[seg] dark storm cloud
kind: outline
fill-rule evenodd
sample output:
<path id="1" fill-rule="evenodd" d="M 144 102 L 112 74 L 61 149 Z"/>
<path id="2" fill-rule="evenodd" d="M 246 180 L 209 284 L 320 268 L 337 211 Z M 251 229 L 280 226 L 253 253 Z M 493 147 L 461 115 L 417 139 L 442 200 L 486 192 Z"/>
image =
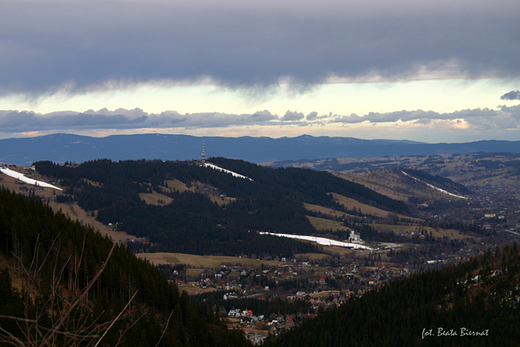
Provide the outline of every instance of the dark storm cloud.
<path id="1" fill-rule="evenodd" d="M 179 1 L 166 2 L 114 1 L 98 2 L 76 1 L 31 2 L 6 0 L 0 4 L 0 81 L 0 92 L 50 93 L 63 88 L 72 92 L 111 87 L 153 81 L 194 81 L 209 76 L 219 83 L 233 87 L 265 87 L 287 78 L 296 85 L 303 86 L 321 82 L 330 76 L 358 77 L 375 72 L 390 80 L 414 76 L 420 66 L 443 70 L 449 64 L 456 64 L 455 70 L 473 76 L 492 73 L 499 76 L 518 77 L 520 73 L 520 46 L 516 33 L 520 32 L 520 14 L 519 5 L 509 1 L 495 3 L 491 6 L 483 2 L 472 4 L 470 11 L 461 1 L 461 6 L 449 5 L 453 2 L 438 3 L 438 7 L 422 9 L 420 5 L 394 2 L 395 12 L 384 1 L 374 1 L 363 7 L 362 2 L 351 4 L 336 2 L 317 4 L 291 1 L 281 4 L 275 2 L 243 3 L 199 1 L 189 5 Z"/>
<path id="2" fill-rule="evenodd" d="M 514 91 L 511 91 L 501 96 L 501 99 L 504 100 L 520 100 L 520 91 L 518 90 Z"/>

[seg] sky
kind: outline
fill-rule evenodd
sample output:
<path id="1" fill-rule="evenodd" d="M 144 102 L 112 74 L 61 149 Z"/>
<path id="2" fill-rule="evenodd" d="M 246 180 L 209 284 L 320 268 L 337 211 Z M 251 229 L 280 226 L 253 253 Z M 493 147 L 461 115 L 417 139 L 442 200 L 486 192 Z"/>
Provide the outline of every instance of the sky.
<path id="1" fill-rule="evenodd" d="M 516 0 L 435 0 L 423 3 L 415 0 L 321 0 L 240 0 L 0 0 L 0 138 L 31 137 L 55 133 L 72 133 L 93 136 L 146 133 L 185 134 L 200 136 L 245 136 L 292 137 L 301 135 L 353 137 L 367 139 L 401 139 L 429 142 L 464 142 L 488 139 L 520 140 L 520 2 Z"/>

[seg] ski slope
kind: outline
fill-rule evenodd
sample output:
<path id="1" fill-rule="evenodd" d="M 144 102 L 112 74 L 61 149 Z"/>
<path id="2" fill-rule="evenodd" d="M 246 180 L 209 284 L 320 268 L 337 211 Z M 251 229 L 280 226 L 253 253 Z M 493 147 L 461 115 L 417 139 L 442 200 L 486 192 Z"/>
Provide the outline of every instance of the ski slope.
<path id="1" fill-rule="evenodd" d="M 48 183 L 29 178 L 18 172 L 7 168 L 0 168 L 0 172 L 28 184 L 34 185 L 40 187 L 56 189 L 61 191 L 62 189 Z"/>
<path id="2" fill-rule="evenodd" d="M 420 182 L 425 184 L 429 187 L 442 193 L 447 195 L 463 199 L 468 199 L 468 198 L 463 196 L 454 194 L 433 185 L 425 182 L 403 171 L 401 171 L 404 175 L 410 177 L 416 181 L 416 182 Z"/>
<path id="3" fill-rule="evenodd" d="M 251 178 L 248 177 L 237 173 L 229 170 L 224 169 L 213 164 L 204 162 L 206 163 L 203 163 L 203 166 L 206 167 L 221 171 L 232 175 L 235 177 L 241 178 L 243 179 L 247 179 L 254 182 Z"/>
<path id="4" fill-rule="evenodd" d="M 335 246 L 339 247 L 359 249 L 372 250 L 372 248 L 362 245 L 354 243 L 344 242 L 326 238 L 322 237 L 309 236 L 303 235 L 281 234 L 282 233 L 259 232 L 260 234 L 265 235 L 271 235 L 281 237 L 285 237 L 290 238 L 307 241 L 315 242 L 321 245 L 330 246 Z"/>

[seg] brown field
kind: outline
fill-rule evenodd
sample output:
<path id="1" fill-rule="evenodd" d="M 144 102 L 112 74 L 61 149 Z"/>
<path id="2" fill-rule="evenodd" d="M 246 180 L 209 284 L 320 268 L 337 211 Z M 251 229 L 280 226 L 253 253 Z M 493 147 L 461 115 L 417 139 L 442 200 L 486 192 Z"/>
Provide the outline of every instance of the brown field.
<path id="1" fill-rule="evenodd" d="M 260 268 L 262 263 L 271 266 L 282 264 L 280 262 L 259 260 L 257 259 L 244 258 L 227 256 L 206 256 L 178 253 L 162 253 L 139 253 L 135 255 L 139 258 L 149 260 L 154 265 L 165 264 L 169 264 L 173 265 L 178 264 L 188 264 L 193 268 L 205 269 L 208 268 L 216 268 L 220 267 L 222 263 L 228 263 L 235 264 L 240 263 L 243 267 Z"/>
<path id="2" fill-rule="evenodd" d="M 344 196 L 336 193 L 332 193 L 334 200 L 345 207 L 351 210 L 355 208 L 361 211 L 361 213 L 368 214 L 381 217 L 386 217 L 389 212 L 372 206 L 361 203 L 358 201 Z"/>
<path id="3" fill-rule="evenodd" d="M 192 188 L 188 188 L 184 183 L 176 179 L 172 180 L 170 180 L 166 181 L 167 184 L 170 191 L 176 190 L 180 192 L 189 191 L 193 191 L 193 189 Z"/>
<path id="4" fill-rule="evenodd" d="M 334 200 L 349 209 L 355 208 L 359 210 L 363 213 L 372 215 L 380 217 L 387 217 L 390 212 L 380 209 L 376 207 L 364 204 L 358 201 L 344 196 L 336 193 L 332 193 Z M 399 218 L 409 219 L 414 220 L 418 222 L 423 220 L 417 218 L 413 218 L 405 215 L 397 214 Z"/>
<path id="5" fill-rule="evenodd" d="M 312 261 L 313 260 L 319 260 L 328 257 L 328 255 L 321 253 L 300 253 L 298 254 L 294 254 L 294 258 L 297 259 L 308 259 Z"/>
<path id="6" fill-rule="evenodd" d="M 407 226 L 399 225 L 377 224 L 369 224 L 373 227 L 378 230 L 385 232 L 393 231 L 395 232 L 401 230 L 409 235 L 412 232 L 417 232 L 421 229 L 425 230 L 429 235 L 430 233 L 434 237 L 441 238 L 445 236 L 449 239 L 461 239 L 473 237 L 472 236 L 461 234 L 458 230 L 450 229 L 441 229 L 437 230 L 431 227 Z"/>
<path id="7" fill-rule="evenodd" d="M 154 191 L 152 192 L 154 193 L 139 193 L 139 195 L 140 199 L 145 201 L 146 204 L 159 206 L 163 206 L 167 205 L 173 201 L 173 199 L 172 198 Z M 161 202 L 158 201 L 160 200 Z"/>
<path id="8" fill-rule="evenodd" d="M 228 204 L 237 200 L 236 198 L 228 197 L 222 197 L 214 195 L 210 195 L 209 197 L 211 201 L 216 203 L 220 206 L 224 206 Z"/>
<path id="9" fill-rule="evenodd" d="M 351 217 L 356 217 L 358 216 L 351 215 L 343 212 L 328 208 L 317 205 L 310 204 L 306 203 L 304 203 L 304 208 L 309 211 L 322 213 L 324 215 L 340 218 Z"/>
<path id="10" fill-rule="evenodd" d="M 113 241 L 125 240 L 128 238 L 135 238 L 135 236 L 129 235 L 123 232 L 114 232 L 111 227 L 103 224 L 95 220 L 95 217 L 90 213 L 88 213 L 75 203 L 71 204 L 58 204 L 55 200 L 56 195 L 62 194 L 62 192 L 51 188 L 44 188 L 18 182 L 17 180 L 4 174 L 0 174 L 0 186 L 4 186 L 5 188 L 20 194 L 26 194 L 30 191 L 34 190 L 34 194 L 44 199 L 47 204 L 56 212 L 62 211 L 62 213 L 66 215 L 74 221 L 78 221 L 83 225 L 92 227 L 103 235 L 108 235 Z M 37 176 L 34 178 L 44 181 L 46 181 Z"/>
<path id="11" fill-rule="evenodd" d="M 339 247 L 328 246 L 322 245 L 322 249 L 325 254 L 329 255 L 350 256 L 365 252 L 366 251 L 363 251 L 352 249 L 347 248 Z"/>
<path id="12" fill-rule="evenodd" d="M 315 299 L 320 297 L 322 296 L 326 298 L 335 294 L 335 295 L 339 295 L 341 291 L 337 290 L 331 290 L 329 291 L 321 291 L 323 292 L 310 293 L 309 296 Z"/>
<path id="13" fill-rule="evenodd" d="M 205 289 L 202 288 L 197 286 L 193 283 L 187 283 L 185 284 L 178 284 L 179 289 L 181 292 L 184 291 L 191 295 L 201 294 L 209 292 L 212 292 L 217 290 L 217 288 L 213 287 L 208 287 Z"/>
<path id="14" fill-rule="evenodd" d="M 327 219 L 309 216 L 306 216 L 311 224 L 316 230 L 321 231 L 331 230 L 335 231 L 339 230 L 344 231 L 350 231 L 351 229 L 342 225 L 343 224 L 339 221 L 335 221 Z"/>
<path id="15" fill-rule="evenodd" d="M 383 184 L 379 184 L 375 181 L 367 178 L 367 176 L 374 175 L 371 171 L 370 173 L 362 173 L 338 174 L 336 175 L 347 180 L 363 185 L 368 188 L 375 191 L 380 194 L 384 195 L 396 200 L 407 201 L 411 195 L 406 194 L 397 192 L 392 186 L 389 186 L 390 183 L 385 179 Z M 385 175 L 389 175 L 387 171 L 382 173 L 376 172 L 376 174 Z"/>

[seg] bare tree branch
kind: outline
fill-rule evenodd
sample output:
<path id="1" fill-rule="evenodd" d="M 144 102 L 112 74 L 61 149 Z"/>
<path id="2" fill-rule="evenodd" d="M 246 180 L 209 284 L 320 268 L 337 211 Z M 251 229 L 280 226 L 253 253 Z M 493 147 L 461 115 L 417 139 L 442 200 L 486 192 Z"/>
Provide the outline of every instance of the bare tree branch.
<path id="1" fill-rule="evenodd" d="M 133 300 L 138 292 L 137 290 L 132 297 L 123 309 L 115 319 L 113 320 L 111 325 L 106 329 L 104 333 L 98 341 L 94 346 L 95 347 L 97 347 L 101 341 L 115 323 L 115 322 L 119 320 L 119 319 L 122 314 L 130 304 Z"/>

